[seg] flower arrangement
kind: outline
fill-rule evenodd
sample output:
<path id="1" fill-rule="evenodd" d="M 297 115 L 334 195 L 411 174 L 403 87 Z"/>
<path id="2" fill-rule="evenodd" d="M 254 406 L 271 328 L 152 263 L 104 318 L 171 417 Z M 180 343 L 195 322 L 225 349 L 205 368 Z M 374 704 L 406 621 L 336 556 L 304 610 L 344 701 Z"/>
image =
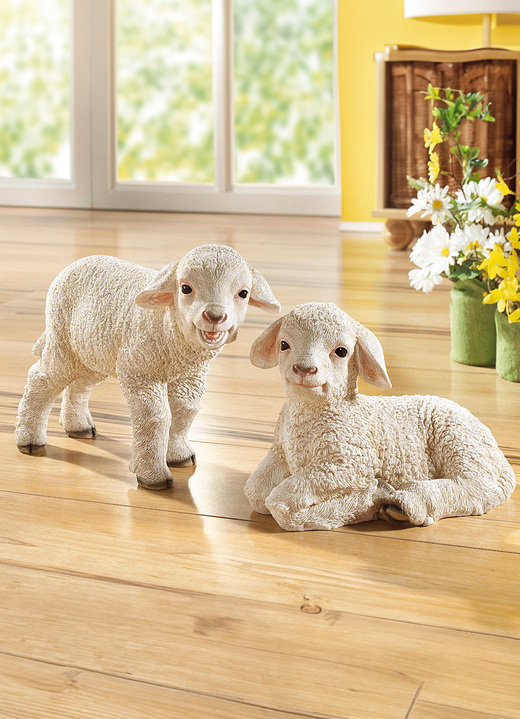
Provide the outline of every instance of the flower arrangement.
<path id="1" fill-rule="evenodd" d="M 518 273 L 519 266 L 517 252 L 520 248 L 520 203 L 503 178 L 499 170 L 495 170 L 496 177 L 481 178 L 480 173 L 488 164 L 488 160 L 479 156 L 479 148 L 465 145 L 460 142 L 461 124 L 468 121 L 494 122 L 481 93 L 465 93 L 459 90 L 435 88 L 430 84 L 425 98 L 432 102 L 433 126 L 424 130 L 424 143 L 429 155 L 427 180 L 408 178 L 409 183 L 418 191 L 406 215 L 411 216 L 421 213 L 421 218 L 430 218 L 434 228 L 423 233 L 412 250 L 410 258 L 417 267 L 409 272 L 410 283 L 414 288 L 428 293 L 446 277 L 453 281 L 476 279 L 482 281 L 488 289 L 483 292 L 483 304 L 496 304 L 499 312 L 506 314 L 510 323 L 520 322 L 520 297 Z M 448 149 L 449 167 L 441 170 L 439 155 L 435 148 L 445 143 Z M 451 182 L 443 187 L 436 181 L 442 175 Z M 504 204 L 504 197 L 513 195 L 513 203 Z"/>

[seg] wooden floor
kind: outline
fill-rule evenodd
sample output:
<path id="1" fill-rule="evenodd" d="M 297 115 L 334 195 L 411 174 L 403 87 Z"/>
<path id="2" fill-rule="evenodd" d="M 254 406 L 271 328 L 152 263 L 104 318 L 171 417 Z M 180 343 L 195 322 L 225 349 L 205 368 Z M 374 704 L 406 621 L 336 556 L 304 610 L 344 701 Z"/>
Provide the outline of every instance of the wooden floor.
<path id="1" fill-rule="evenodd" d="M 394 393 L 438 393 L 462 403 L 489 425 L 516 470 L 520 465 L 520 387 L 500 379 L 492 370 L 459 366 L 449 360 L 448 285 L 425 297 L 407 286 L 407 253 L 389 252 L 380 239 L 340 237 L 337 220 L 5 209 L 0 211 L 0 360 L 1 372 L 0 531 L 0 716 L 19 719 L 199 719 L 287 719 L 299 717 L 337 717 L 353 719 L 509 719 L 520 718 L 520 494 L 486 516 L 445 520 L 427 528 L 406 528 L 375 522 L 329 532 L 285 533 L 270 518 L 251 513 L 241 490 L 247 477 L 267 451 L 283 399 L 278 371 L 253 369 L 247 358 L 250 343 L 271 320 L 252 308 L 235 344 L 228 345 L 211 367 L 207 394 L 193 430 L 199 464 L 196 470 L 175 470 L 175 490 L 156 493 L 138 488 L 129 470 L 130 430 L 128 412 L 116 381 L 95 388 L 91 406 L 99 434 L 94 441 L 68 439 L 58 425 L 58 404 L 51 415 L 46 456 L 20 455 L 13 442 L 13 426 L 31 357 L 30 348 L 43 329 L 45 292 L 58 270 L 86 254 L 105 253 L 158 268 L 204 242 L 230 243 L 266 275 L 286 311 L 302 301 L 334 301 L 377 333 L 384 347 Z"/>

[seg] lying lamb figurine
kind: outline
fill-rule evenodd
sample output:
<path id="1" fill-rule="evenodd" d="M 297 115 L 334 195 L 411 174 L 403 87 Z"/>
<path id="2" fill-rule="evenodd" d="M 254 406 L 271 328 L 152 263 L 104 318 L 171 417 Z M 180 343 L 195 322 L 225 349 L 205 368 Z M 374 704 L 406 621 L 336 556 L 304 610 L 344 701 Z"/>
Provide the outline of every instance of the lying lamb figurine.
<path id="1" fill-rule="evenodd" d="M 275 440 L 268 454 L 246 482 L 245 493 L 253 508 L 260 513 L 271 513 L 281 527 L 287 530 L 328 529 L 381 517 L 407 521 L 415 525 L 428 525 L 444 517 L 480 515 L 509 499 L 515 485 L 515 475 L 489 430 L 467 410 L 446 399 L 428 396 L 369 396 L 357 394 L 357 376 L 381 389 L 390 388 L 381 345 L 373 334 L 333 304 L 310 303 L 302 305 L 270 326 L 253 344 L 250 356 L 252 364 L 263 369 L 273 367 L 279 363 L 287 401 L 282 409 L 275 432 Z"/>
<path id="2" fill-rule="evenodd" d="M 47 419 L 54 400 L 65 388 L 59 420 L 70 437 L 88 438 L 95 435 L 95 427 L 88 408 L 88 401 L 93 385 L 116 373 L 130 407 L 133 430 L 133 454 L 130 469 L 136 474 L 139 486 L 159 490 L 173 485 L 169 467 L 195 463 L 194 451 L 187 440 L 188 431 L 199 409 L 209 364 L 225 344 L 234 341 L 245 316 L 248 303 L 268 311 L 279 312 L 280 306 L 265 279 L 232 248 L 222 245 L 204 245 L 191 250 L 184 258 L 157 271 L 108 256 L 94 256 L 81 259 L 64 269 L 51 284 L 46 302 L 46 329 L 32 350 L 42 357 L 30 368 L 25 393 L 20 403 L 15 439 L 19 450 L 26 454 L 39 454 L 45 446 Z"/>

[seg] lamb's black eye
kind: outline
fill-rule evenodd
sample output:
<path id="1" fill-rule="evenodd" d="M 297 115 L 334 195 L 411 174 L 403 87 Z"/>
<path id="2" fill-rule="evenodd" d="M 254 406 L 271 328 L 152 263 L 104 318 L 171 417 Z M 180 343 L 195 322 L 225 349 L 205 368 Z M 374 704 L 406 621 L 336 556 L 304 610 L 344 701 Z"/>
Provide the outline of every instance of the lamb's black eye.
<path id="1" fill-rule="evenodd" d="M 335 353 L 338 357 L 343 358 L 348 354 L 348 350 L 344 347 L 338 347 L 335 351 Z"/>
<path id="2" fill-rule="evenodd" d="M 290 346 L 286 341 L 282 340 L 281 343 L 280 348 L 281 346 L 281 351 L 285 351 L 291 348 L 290 347 Z"/>
<path id="3" fill-rule="evenodd" d="M 238 291 L 238 296 L 242 298 L 242 299 L 246 299 L 248 296 L 248 290 L 244 289 L 239 292 Z"/>
<path id="4" fill-rule="evenodd" d="M 191 286 L 187 284 L 182 284 L 181 286 L 181 290 L 183 294 L 189 294 L 193 291 Z"/>

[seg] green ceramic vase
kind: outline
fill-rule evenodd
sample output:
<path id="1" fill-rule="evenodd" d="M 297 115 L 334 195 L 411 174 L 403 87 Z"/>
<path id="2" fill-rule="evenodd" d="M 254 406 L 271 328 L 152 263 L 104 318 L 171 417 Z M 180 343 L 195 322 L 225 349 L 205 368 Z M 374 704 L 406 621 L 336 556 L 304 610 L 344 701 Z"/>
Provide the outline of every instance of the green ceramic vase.
<path id="1" fill-rule="evenodd" d="M 496 371 L 502 377 L 512 382 L 520 382 L 520 323 L 509 323 L 506 314 L 497 312 L 495 317 L 497 338 L 496 361 Z"/>
<path id="2" fill-rule="evenodd" d="M 475 279 L 455 282 L 450 294 L 451 355 L 452 360 L 465 365 L 494 367 L 496 358 L 496 344 L 495 305 L 482 305 L 483 294 L 487 289 L 484 283 Z"/>

